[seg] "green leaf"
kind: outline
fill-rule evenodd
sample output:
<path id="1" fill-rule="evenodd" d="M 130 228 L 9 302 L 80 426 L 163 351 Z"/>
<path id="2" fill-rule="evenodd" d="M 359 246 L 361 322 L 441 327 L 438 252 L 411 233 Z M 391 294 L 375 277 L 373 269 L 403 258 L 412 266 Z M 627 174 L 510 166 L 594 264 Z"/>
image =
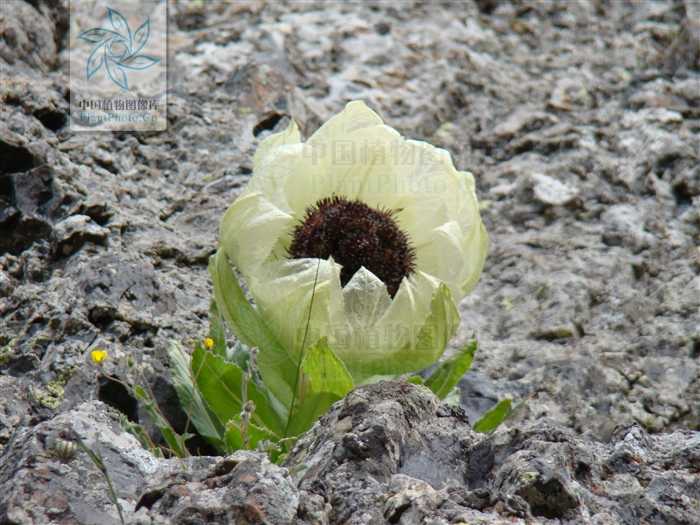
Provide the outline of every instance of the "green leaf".
<path id="1" fill-rule="evenodd" d="M 191 438 L 192 434 L 179 435 L 170 425 L 159 426 L 159 429 L 169 447 L 176 453 L 177 457 L 189 457 L 189 452 L 186 447 L 186 443 L 187 439 Z"/>
<path id="2" fill-rule="evenodd" d="M 220 311 L 238 338 L 246 345 L 258 348 L 257 365 L 265 384 L 276 398 L 287 408 L 291 405 L 293 396 L 292 392 L 297 364 L 275 338 L 257 311 L 248 301 L 223 251 L 219 249 L 217 253 L 210 258 L 209 269 L 212 278 L 215 300 Z"/>
<path id="3" fill-rule="evenodd" d="M 229 349 L 226 358 L 226 360 L 239 366 L 243 371 L 248 370 L 250 364 L 251 352 L 249 348 L 240 341 L 236 341 L 233 347 Z"/>
<path id="4" fill-rule="evenodd" d="M 183 409 L 194 425 L 200 435 L 211 442 L 217 448 L 221 449 L 224 428 L 211 413 L 196 387 L 191 372 L 191 358 L 177 342 L 172 342 L 168 350 L 171 366 L 171 374 L 174 386 Z"/>
<path id="5" fill-rule="evenodd" d="M 248 437 L 248 443 L 246 448 L 243 433 L 243 428 L 240 416 L 227 422 L 225 436 L 227 446 L 230 452 L 242 449 L 254 450 L 261 441 L 268 441 L 277 442 L 280 438 L 268 429 L 249 422 L 245 431 Z"/>
<path id="6" fill-rule="evenodd" d="M 226 357 L 227 353 L 226 335 L 222 317 L 219 311 L 215 299 L 210 302 L 209 321 L 210 325 L 209 330 L 209 337 L 214 341 L 214 345 L 210 350 L 217 354 Z"/>
<path id="7" fill-rule="evenodd" d="M 443 353 L 449 341 L 455 333 L 460 321 L 459 313 L 456 307 L 449 288 L 443 283 L 440 285 L 431 302 L 431 312 L 424 325 L 419 333 L 416 348 L 421 351 L 427 352 L 434 357 L 433 362 L 439 358 Z"/>
<path id="8" fill-rule="evenodd" d="M 471 367 L 475 353 L 477 349 L 477 340 L 472 340 L 452 357 L 437 366 L 437 367 L 427 379 L 425 383 L 439 398 L 444 399 L 457 384 L 464 375 Z"/>
<path id="9" fill-rule="evenodd" d="M 420 376 L 414 375 L 407 378 L 407 382 L 418 385 L 423 385 L 425 384 L 424 379 Z"/>
<path id="10" fill-rule="evenodd" d="M 133 422 L 128 419 L 126 415 L 119 413 L 119 419 L 120 425 L 129 432 L 136 437 L 143 447 L 149 451 L 150 453 L 159 458 L 164 458 L 164 457 L 161 447 L 156 446 L 142 425 Z"/>
<path id="11" fill-rule="evenodd" d="M 487 433 L 494 431 L 511 413 L 511 399 L 503 399 L 487 412 L 474 424 L 473 428 L 476 432 Z"/>
<path id="12" fill-rule="evenodd" d="M 345 396 L 354 386 L 351 376 L 342 362 L 334 353 L 328 344 L 326 338 L 323 338 L 306 350 L 301 366 L 301 375 L 299 383 L 297 400 L 294 407 L 294 411 L 290 413 L 290 418 L 288 435 L 298 435 L 309 429 L 320 417 L 326 413 L 332 404 Z"/>
<path id="13" fill-rule="evenodd" d="M 171 450 L 176 456 L 181 458 L 190 456 L 185 443 L 187 438 L 177 433 L 159 411 L 155 402 L 146 392 L 141 386 L 137 385 L 133 387 L 133 392 L 137 400 L 141 401 L 149 416 L 161 433 L 167 444 Z"/>
<path id="14" fill-rule="evenodd" d="M 327 392 L 342 397 L 350 391 L 354 385 L 351 377 L 345 366 L 329 346 L 326 338 L 323 338 L 305 352 L 301 367 L 302 373 L 308 378 L 310 386 L 309 393 L 320 393 Z"/>
<path id="15" fill-rule="evenodd" d="M 317 420 L 325 414 L 332 404 L 340 400 L 343 396 L 327 392 L 322 392 L 307 397 L 303 403 L 296 404 L 296 409 L 290 421 L 289 427 L 287 431 L 287 436 L 298 436 L 309 430 Z"/>
<path id="16" fill-rule="evenodd" d="M 244 403 L 243 394 L 243 385 L 246 381 L 247 399 L 253 401 L 255 408 L 251 419 L 259 426 L 266 427 L 276 433 L 281 434 L 283 429 L 282 420 L 266 392 L 260 390 L 254 381 L 247 379 L 244 371 L 236 364 L 225 361 L 222 357 L 207 351 L 198 345 L 192 356 L 192 371 L 199 391 L 211 410 L 216 416 L 221 424 L 225 424 L 239 416 Z"/>
<path id="17" fill-rule="evenodd" d="M 226 341 L 226 332 L 223 318 L 217 306 L 216 302 L 213 298 L 210 305 L 209 319 L 210 323 L 209 336 L 214 341 L 214 345 L 211 349 L 213 352 L 236 364 L 244 370 L 247 370 L 250 357 L 250 351 L 249 347 L 239 340 L 234 342 L 233 347 L 229 348 Z"/>

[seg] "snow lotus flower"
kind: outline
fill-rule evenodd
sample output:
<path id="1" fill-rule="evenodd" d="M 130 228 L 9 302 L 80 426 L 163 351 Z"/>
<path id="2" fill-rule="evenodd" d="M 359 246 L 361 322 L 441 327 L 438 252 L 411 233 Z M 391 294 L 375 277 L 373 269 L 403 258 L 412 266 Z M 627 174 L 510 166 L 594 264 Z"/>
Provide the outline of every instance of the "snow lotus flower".
<path id="1" fill-rule="evenodd" d="M 448 152 L 426 143 L 405 139 L 362 102 L 353 101 L 321 127 L 304 143 L 294 122 L 284 131 L 265 138 L 254 155 L 252 180 L 225 213 L 220 225 L 220 250 L 246 283 L 257 312 L 278 343 L 297 363 L 304 350 L 322 339 L 343 364 L 356 384 L 379 375 L 392 375 L 419 370 L 437 361 L 460 322 L 456 304 L 477 284 L 488 249 L 488 237 L 480 217 L 473 175 L 455 169 Z"/>

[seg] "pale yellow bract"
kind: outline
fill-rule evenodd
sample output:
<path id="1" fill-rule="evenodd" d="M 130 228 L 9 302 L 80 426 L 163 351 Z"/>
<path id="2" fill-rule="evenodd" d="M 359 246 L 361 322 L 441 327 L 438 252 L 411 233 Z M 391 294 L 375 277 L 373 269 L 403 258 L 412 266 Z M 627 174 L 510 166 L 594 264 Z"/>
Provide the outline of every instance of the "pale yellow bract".
<path id="1" fill-rule="evenodd" d="M 445 348 L 419 347 L 426 339 L 420 332 L 427 324 L 438 289 L 448 289 L 449 308 L 433 309 L 430 328 L 452 336 L 459 320 L 455 305 L 477 284 L 488 249 L 488 237 L 481 220 L 472 173 L 456 170 L 448 152 L 424 142 L 405 139 L 395 130 L 385 125 L 377 114 L 360 101 L 351 102 L 303 143 L 294 121 L 286 130 L 262 141 L 255 155 L 253 175 L 247 187 L 225 213 L 220 226 L 220 246 L 245 279 L 262 317 L 289 352 L 300 352 L 313 294 L 314 296 L 306 347 L 324 337 L 358 383 L 380 373 L 400 373 L 419 369 L 436 361 Z M 391 298 L 384 283 L 363 266 L 343 288 L 340 281 L 340 266 L 332 259 L 289 259 L 287 253 L 293 228 L 303 220 L 305 210 L 322 198 L 335 195 L 359 200 L 374 208 L 394 210 L 398 226 L 407 234 L 415 251 L 415 272 L 403 280 L 395 296 Z"/>

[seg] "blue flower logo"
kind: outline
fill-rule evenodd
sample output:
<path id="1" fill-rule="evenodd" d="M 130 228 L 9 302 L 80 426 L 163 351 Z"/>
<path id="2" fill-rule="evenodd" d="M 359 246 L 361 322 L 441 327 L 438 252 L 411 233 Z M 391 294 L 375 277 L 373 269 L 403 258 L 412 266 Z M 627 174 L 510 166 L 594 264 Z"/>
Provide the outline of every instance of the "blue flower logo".
<path id="1" fill-rule="evenodd" d="M 98 28 L 89 29 L 79 34 L 78 38 L 95 45 L 87 60 L 86 69 L 86 78 L 90 79 L 104 66 L 111 80 L 124 90 L 129 90 L 127 70 L 144 70 L 160 62 L 159 58 L 144 54 L 139 54 L 146 44 L 150 36 L 150 16 L 133 34 L 127 21 L 118 11 L 108 8 L 108 16 L 112 29 Z"/>

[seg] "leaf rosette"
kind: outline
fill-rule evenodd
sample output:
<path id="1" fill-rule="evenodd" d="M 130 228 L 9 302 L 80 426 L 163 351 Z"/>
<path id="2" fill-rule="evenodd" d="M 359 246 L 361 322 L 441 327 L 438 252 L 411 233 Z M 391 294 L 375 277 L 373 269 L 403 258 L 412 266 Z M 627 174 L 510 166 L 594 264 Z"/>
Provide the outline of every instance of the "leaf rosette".
<path id="1" fill-rule="evenodd" d="M 244 447 L 266 450 L 276 462 L 282 459 L 296 437 L 310 428 L 332 405 L 357 385 L 425 369 L 438 361 L 459 324 L 458 303 L 477 284 L 490 243 L 480 217 L 473 175 L 456 170 L 448 153 L 423 142 L 405 139 L 362 102 L 351 102 L 303 143 L 296 123 L 262 141 L 253 157 L 254 173 L 247 187 L 229 207 L 220 223 L 220 245 L 208 263 L 213 286 L 209 334 L 190 355 L 175 343 L 170 351 L 174 384 L 183 407 L 202 436 L 224 454 Z M 407 380 L 426 387 L 448 402 L 458 392 L 457 384 L 471 366 L 477 346 L 474 340 L 435 367 L 427 377 L 413 375 Z M 492 431 L 509 413 L 510 406 L 499 405 L 478 422 L 481 431 Z M 227 344 L 224 320 L 238 338 L 234 346 Z"/>

